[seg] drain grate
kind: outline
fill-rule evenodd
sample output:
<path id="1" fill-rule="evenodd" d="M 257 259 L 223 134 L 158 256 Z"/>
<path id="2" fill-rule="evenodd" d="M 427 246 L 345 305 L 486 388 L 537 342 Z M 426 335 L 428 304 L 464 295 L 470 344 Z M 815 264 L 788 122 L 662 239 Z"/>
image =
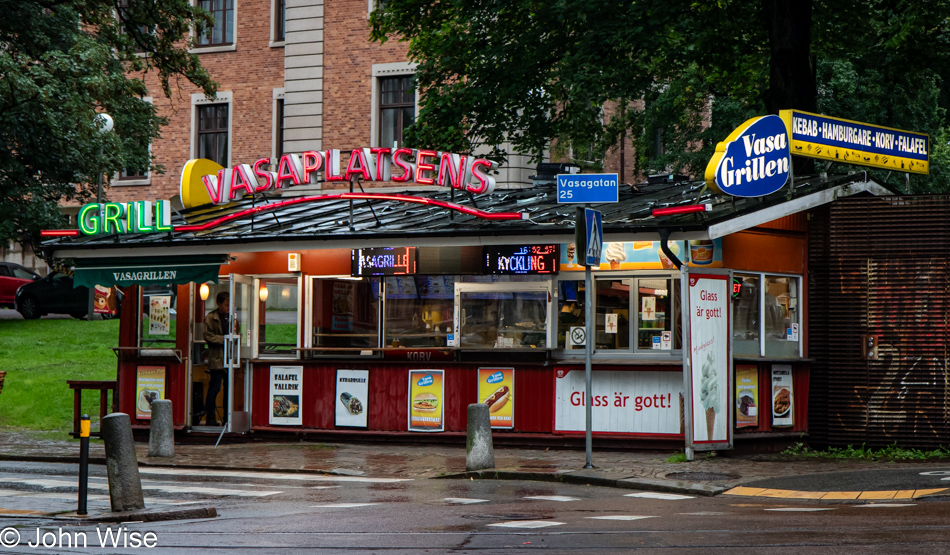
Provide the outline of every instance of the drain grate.
<path id="1" fill-rule="evenodd" d="M 737 479 L 741 477 L 740 475 L 725 473 L 701 472 L 676 472 L 665 475 L 667 479 L 671 479 L 689 481 L 705 481 L 728 480 Z"/>

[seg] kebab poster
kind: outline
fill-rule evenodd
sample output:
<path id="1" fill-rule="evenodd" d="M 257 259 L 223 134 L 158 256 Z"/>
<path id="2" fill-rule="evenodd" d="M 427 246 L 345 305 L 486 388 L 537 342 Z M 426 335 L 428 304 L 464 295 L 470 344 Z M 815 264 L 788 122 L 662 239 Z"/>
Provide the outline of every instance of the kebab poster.
<path id="1" fill-rule="evenodd" d="M 478 368 L 478 402 L 488 404 L 489 410 L 491 427 L 495 429 L 513 429 L 514 381 L 514 368 Z"/>
<path id="2" fill-rule="evenodd" d="M 151 405 L 153 401 L 165 398 L 165 367 L 151 366 L 137 366 L 135 418 L 139 420 L 150 420 L 151 416 Z"/>
<path id="3" fill-rule="evenodd" d="M 408 426 L 410 431 L 431 432 L 439 432 L 444 430 L 443 418 L 444 410 L 442 402 L 444 397 L 443 370 L 409 370 L 409 421 Z"/>
<path id="4" fill-rule="evenodd" d="M 753 427 L 758 426 L 758 367 L 754 365 L 743 364 L 736 366 L 736 428 Z"/>
<path id="5" fill-rule="evenodd" d="M 771 404 L 772 408 L 772 422 L 773 426 L 793 426 L 793 421 L 792 409 L 793 401 L 793 390 L 791 365 L 773 365 L 772 370 Z"/>
<path id="6" fill-rule="evenodd" d="M 338 427 L 352 427 L 367 428 L 368 424 L 367 420 L 368 382 L 369 370 L 350 370 L 338 369 L 336 375 L 335 410 L 335 420 L 334 425 Z"/>
<path id="7" fill-rule="evenodd" d="M 169 335 L 170 329 L 170 310 L 171 296 L 151 296 L 149 303 L 149 335 Z"/>
<path id="8" fill-rule="evenodd" d="M 269 425 L 302 425 L 302 415 L 300 409 L 302 402 L 302 378 L 303 366 L 270 366 L 270 389 L 271 409 L 269 417 Z"/>

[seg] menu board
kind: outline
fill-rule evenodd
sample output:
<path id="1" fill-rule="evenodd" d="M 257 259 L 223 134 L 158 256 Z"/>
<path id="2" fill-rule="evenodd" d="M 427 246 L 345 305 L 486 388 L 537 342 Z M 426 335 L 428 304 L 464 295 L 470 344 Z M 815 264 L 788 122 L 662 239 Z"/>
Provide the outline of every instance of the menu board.
<path id="1" fill-rule="evenodd" d="M 357 249 L 351 250 L 351 275 L 356 276 L 383 275 L 399 275 L 416 273 L 417 267 L 417 252 L 415 247 L 400 247 L 396 248 L 377 248 Z"/>
<path id="2" fill-rule="evenodd" d="M 170 331 L 170 312 L 171 296 L 158 296 L 152 295 L 149 301 L 149 335 L 169 335 Z"/>
<path id="3" fill-rule="evenodd" d="M 368 388 L 369 370 L 350 370 L 338 369 L 336 374 L 335 411 L 335 420 L 334 425 L 338 427 L 358 427 L 367 428 L 368 400 Z"/>
<path id="4" fill-rule="evenodd" d="M 558 269 L 558 245 L 520 245 L 518 246 L 507 246 L 485 247 L 485 265 L 484 270 L 486 274 L 539 274 L 556 273 Z"/>
<path id="5" fill-rule="evenodd" d="M 153 366 L 137 366 L 136 391 L 135 418 L 139 420 L 150 420 L 151 416 L 151 405 L 153 401 L 165 398 L 165 367 Z"/>
<path id="6" fill-rule="evenodd" d="M 490 422 L 492 428 L 499 429 L 513 429 L 514 401 L 514 368 L 487 368 L 478 368 L 478 402 L 487 404 L 489 408 Z"/>
<path id="7" fill-rule="evenodd" d="M 742 364 L 736 366 L 736 428 L 753 427 L 758 426 L 758 369 L 756 365 Z"/>
<path id="8" fill-rule="evenodd" d="M 430 432 L 439 432 L 444 430 L 444 411 L 443 402 L 444 398 L 443 377 L 443 370 L 409 370 L 408 425 L 409 431 Z"/>
<path id="9" fill-rule="evenodd" d="M 300 408 L 302 404 L 302 380 L 303 366 L 270 366 L 270 390 L 271 410 L 269 416 L 269 425 L 302 425 L 302 417 Z"/>
<path id="10" fill-rule="evenodd" d="M 793 388 L 791 366 L 777 364 L 772 367 L 771 399 L 772 415 L 772 422 L 773 426 L 793 426 Z"/>

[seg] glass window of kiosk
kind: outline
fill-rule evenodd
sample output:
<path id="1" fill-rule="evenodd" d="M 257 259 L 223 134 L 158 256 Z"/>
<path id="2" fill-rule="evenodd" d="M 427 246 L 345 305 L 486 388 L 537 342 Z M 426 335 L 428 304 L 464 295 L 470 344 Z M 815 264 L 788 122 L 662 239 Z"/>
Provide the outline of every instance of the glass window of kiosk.
<path id="1" fill-rule="evenodd" d="M 408 275 L 387 277 L 383 280 L 385 296 L 383 347 L 448 347 L 448 337 L 451 333 L 454 303 L 455 276 L 418 276 Z"/>
<path id="2" fill-rule="evenodd" d="M 533 276 L 471 276 L 467 278 L 478 283 L 457 283 L 455 288 L 459 331 L 458 346 L 464 349 L 532 348 L 551 348 L 553 343 L 548 324 L 551 320 L 552 303 L 551 282 L 549 278 Z"/>
<path id="3" fill-rule="evenodd" d="M 585 328 L 586 334 L 585 301 L 585 291 L 586 285 L 584 280 L 561 280 L 557 282 L 558 286 L 557 326 L 557 348 L 569 350 L 576 349 L 584 350 L 583 342 L 578 340 L 582 335 L 576 328 Z"/>
<path id="4" fill-rule="evenodd" d="M 151 285 L 140 287 L 141 301 L 139 336 L 139 348 L 176 348 L 176 326 L 177 308 L 176 303 L 177 289 L 175 285 L 168 284 L 166 285 Z"/>
<path id="5" fill-rule="evenodd" d="M 636 351 L 651 351 L 664 350 L 663 333 L 669 332 L 670 342 L 668 350 L 678 350 L 682 348 L 680 296 L 680 280 L 665 278 L 638 278 L 636 293 L 637 322 L 636 341 Z"/>
<path id="6" fill-rule="evenodd" d="M 789 276 L 765 275 L 763 291 L 763 318 L 765 329 L 764 354 L 768 357 L 797 357 L 800 353 L 800 339 L 798 279 Z"/>
<path id="7" fill-rule="evenodd" d="M 310 283 L 309 325 L 307 332 L 309 336 L 308 347 L 316 350 L 311 353 L 318 355 L 340 354 L 340 350 L 371 349 L 379 347 L 380 296 L 381 280 L 377 278 L 323 277 L 313 277 Z"/>
<path id="8" fill-rule="evenodd" d="M 258 357 L 297 357 L 299 342 L 299 310 L 298 277 L 269 277 L 258 279 L 258 295 L 260 304 L 258 312 Z"/>
<path id="9" fill-rule="evenodd" d="M 733 307 L 733 351 L 735 356 L 759 356 L 761 351 L 760 342 L 760 289 L 759 284 L 760 276 L 756 274 L 750 274 L 734 273 L 733 278 L 732 303 Z"/>

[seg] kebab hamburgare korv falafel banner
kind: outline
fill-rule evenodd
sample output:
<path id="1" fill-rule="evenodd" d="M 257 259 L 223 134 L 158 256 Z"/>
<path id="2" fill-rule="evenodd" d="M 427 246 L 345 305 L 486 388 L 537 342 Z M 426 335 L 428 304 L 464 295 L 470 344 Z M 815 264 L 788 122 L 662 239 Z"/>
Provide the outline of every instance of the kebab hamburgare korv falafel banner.
<path id="1" fill-rule="evenodd" d="M 409 370 L 409 431 L 432 432 L 439 432 L 444 430 L 444 411 L 442 403 L 444 396 L 443 370 Z"/>
<path id="2" fill-rule="evenodd" d="M 514 381 L 514 368 L 497 368 L 487 367 L 478 369 L 478 402 L 487 404 L 489 408 L 491 427 L 495 429 L 513 429 Z"/>

